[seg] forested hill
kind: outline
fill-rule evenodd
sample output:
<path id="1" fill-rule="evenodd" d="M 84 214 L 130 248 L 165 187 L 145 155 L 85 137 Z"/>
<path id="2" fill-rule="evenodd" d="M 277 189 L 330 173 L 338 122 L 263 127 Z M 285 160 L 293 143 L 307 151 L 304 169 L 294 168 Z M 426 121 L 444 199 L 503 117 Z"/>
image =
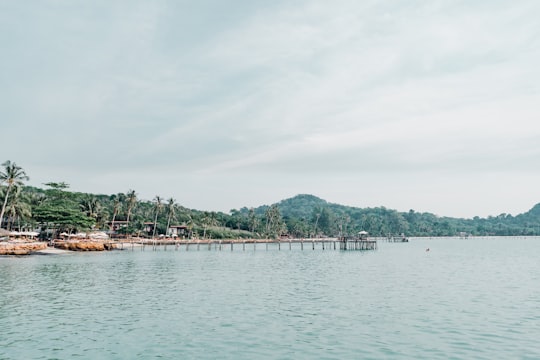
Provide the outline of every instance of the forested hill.
<path id="1" fill-rule="evenodd" d="M 158 195 L 151 201 L 139 199 L 135 190 L 109 195 L 100 195 L 69 191 L 69 184 L 62 182 L 45 182 L 46 189 L 23 185 L 29 178 L 21 167 L 10 161 L 5 161 L 0 169 L 0 230 L 17 231 L 39 231 L 42 238 L 51 238 L 57 234 L 101 230 L 116 236 L 169 236 L 180 228 L 183 236 L 190 238 L 251 238 L 255 237 L 276 238 L 285 235 L 296 237 L 328 236 L 332 237 L 355 234 L 362 230 L 367 231 L 373 236 L 384 236 L 404 233 L 409 236 L 505 235 L 540 235 L 540 203 L 527 212 L 514 216 L 506 214 L 484 218 L 463 219 L 437 216 L 430 213 L 419 213 L 412 210 L 401 212 L 383 207 L 369 208 L 359 208 L 330 203 L 313 195 L 303 194 L 284 200 L 270 206 L 266 205 L 250 209 L 245 207 L 239 210 L 233 209 L 228 213 L 190 209 L 183 206 L 173 198 L 166 199 Z"/>
<path id="2" fill-rule="evenodd" d="M 404 233 L 408 236 L 458 236 L 463 234 L 478 235 L 540 235 L 540 203 L 525 213 L 515 216 L 503 214 L 494 217 L 466 219 L 440 217 L 430 213 L 421 213 L 413 211 L 401 212 L 383 207 L 369 208 L 358 208 L 331 203 L 312 195 L 298 195 L 269 206 L 267 205 L 252 209 L 244 208 L 228 213 L 189 209 L 171 199 L 165 199 L 157 196 L 151 201 L 137 199 L 136 191 L 107 195 L 71 192 L 67 183 L 46 183 L 46 190 L 28 186 L 20 187 L 7 198 L 7 188 L 0 186 L 0 202 L 6 205 L 1 226 L 5 229 L 21 231 L 38 229 L 45 236 L 65 232 L 70 233 L 92 230 L 112 231 L 112 224 L 121 224 L 116 235 L 156 236 L 170 234 L 170 224 L 186 228 L 185 236 L 195 238 L 250 238 L 257 237 L 274 238 L 284 235 L 306 238 L 316 236 L 332 236 L 351 235 L 363 230 L 368 231 L 373 236 L 384 236 Z"/>
<path id="3" fill-rule="evenodd" d="M 482 218 L 476 217 L 469 219 L 442 217 L 429 213 L 420 213 L 413 210 L 406 212 L 401 212 L 383 207 L 369 208 L 358 208 L 331 203 L 312 195 L 302 194 L 291 198 L 283 200 L 273 205 L 278 208 L 287 226 L 288 232 L 302 234 L 316 232 L 320 234 L 353 233 L 364 230 L 373 235 L 399 234 L 404 233 L 411 236 L 454 236 L 462 234 L 479 235 L 540 235 L 540 204 L 535 205 L 532 209 L 525 213 L 515 216 L 504 214 Z M 272 207 L 262 206 L 253 210 L 261 216 Z M 248 210 L 244 207 L 241 212 L 246 214 Z"/>

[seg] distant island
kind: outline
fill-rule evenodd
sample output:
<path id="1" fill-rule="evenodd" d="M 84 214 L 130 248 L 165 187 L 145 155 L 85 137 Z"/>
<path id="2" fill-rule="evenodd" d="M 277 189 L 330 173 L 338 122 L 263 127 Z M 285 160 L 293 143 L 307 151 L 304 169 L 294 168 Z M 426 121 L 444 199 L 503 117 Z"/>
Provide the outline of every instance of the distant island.
<path id="1" fill-rule="evenodd" d="M 411 236 L 523 236 L 540 235 L 540 203 L 527 212 L 514 216 L 506 214 L 484 218 L 476 217 L 469 219 L 442 217 L 429 213 L 420 213 L 413 210 L 401 212 L 383 207 L 369 208 L 359 208 L 330 203 L 313 195 L 301 194 L 274 204 L 250 208 L 233 209 L 228 213 L 190 209 L 184 207 L 174 199 L 157 196 L 152 200 L 143 200 L 138 198 L 136 191 L 106 195 L 75 192 L 69 191 L 69 185 L 63 182 L 51 182 L 44 184 L 45 188 L 31 187 L 23 183 L 29 179 L 24 170 L 11 161 L 5 161 L 0 170 L 0 201 L 2 208 L 0 215 L 0 238 L 11 232 L 34 233 L 42 240 L 54 238 L 62 234 L 73 234 L 83 232 L 100 231 L 113 238 L 140 237 L 173 237 L 206 239 L 261 238 L 276 238 L 286 236 L 300 238 L 333 237 L 346 236 L 365 230 L 373 236 L 390 236 L 400 234 Z"/>

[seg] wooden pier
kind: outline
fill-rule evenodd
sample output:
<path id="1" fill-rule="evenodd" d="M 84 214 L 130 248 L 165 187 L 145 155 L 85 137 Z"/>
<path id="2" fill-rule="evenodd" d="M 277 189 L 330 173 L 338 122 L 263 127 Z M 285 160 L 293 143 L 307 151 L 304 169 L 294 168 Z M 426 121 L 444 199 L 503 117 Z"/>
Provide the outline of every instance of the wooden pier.
<path id="1" fill-rule="evenodd" d="M 363 239 L 352 238 L 354 239 L 348 239 L 346 238 L 340 241 L 340 250 L 376 250 L 377 248 L 377 241 L 375 240 Z"/>
<path id="2" fill-rule="evenodd" d="M 139 239 L 119 242 L 115 244 L 115 249 L 126 250 L 131 250 L 140 249 L 140 252 L 150 248 L 153 251 L 161 250 L 165 251 L 170 250 L 174 251 L 211 250 L 216 250 L 220 251 L 227 250 L 243 250 L 241 251 L 263 249 L 268 251 L 270 246 L 274 249 L 280 250 L 291 250 L 295 249 L 304 250 L 377 250 L 377 240 L 355 239 L 318 238 L 316 239 L 288 239 L 282 240 L 262 239 L 225 239 L 219 240 L 215 239 L 197 240 L 179 240 L 157 239 Z"/>

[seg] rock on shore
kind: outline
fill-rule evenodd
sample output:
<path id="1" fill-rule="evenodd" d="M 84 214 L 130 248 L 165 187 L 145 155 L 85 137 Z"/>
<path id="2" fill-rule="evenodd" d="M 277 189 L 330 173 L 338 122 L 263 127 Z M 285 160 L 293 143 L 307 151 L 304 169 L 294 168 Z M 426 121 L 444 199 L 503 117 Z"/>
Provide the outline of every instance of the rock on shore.
<path id="1" fill-rule="evenodd" d="M 47 248 L 47 243 L 43 242 L 32 242 L 28 243 L 10 242 L 0 243 L 0 255 L 27 255 L 33 252 L 45 249 Z"/>
<path id="2" fill-rule="evenodd" d="M 58 241 L 58 240 L 54 242 L 54 247 L 65 250 L 78 251 L 97 251 L 112 250 L 114 247 L 112 243 L 100 241 Z"/>

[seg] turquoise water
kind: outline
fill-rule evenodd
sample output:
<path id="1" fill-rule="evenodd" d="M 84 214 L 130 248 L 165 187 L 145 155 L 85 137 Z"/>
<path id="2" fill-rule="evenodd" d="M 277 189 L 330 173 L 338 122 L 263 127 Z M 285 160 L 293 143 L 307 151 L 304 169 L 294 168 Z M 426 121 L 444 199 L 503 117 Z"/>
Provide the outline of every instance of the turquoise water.
<path id="1" fill-rule="evenodd" d="M 41 256 L 0 258 L 0 359 L 352 359 L 540 359 L 540 239 L 413 239 L 408 243 L 379 243 L 378 251 L 348 252 L 295 247 L 270 248 L 267 252 L 262 244 L 254 251 L 252 245 L 225 250 L 175 251 L 171 247 L 166 251 L 140 250 Z"/>

